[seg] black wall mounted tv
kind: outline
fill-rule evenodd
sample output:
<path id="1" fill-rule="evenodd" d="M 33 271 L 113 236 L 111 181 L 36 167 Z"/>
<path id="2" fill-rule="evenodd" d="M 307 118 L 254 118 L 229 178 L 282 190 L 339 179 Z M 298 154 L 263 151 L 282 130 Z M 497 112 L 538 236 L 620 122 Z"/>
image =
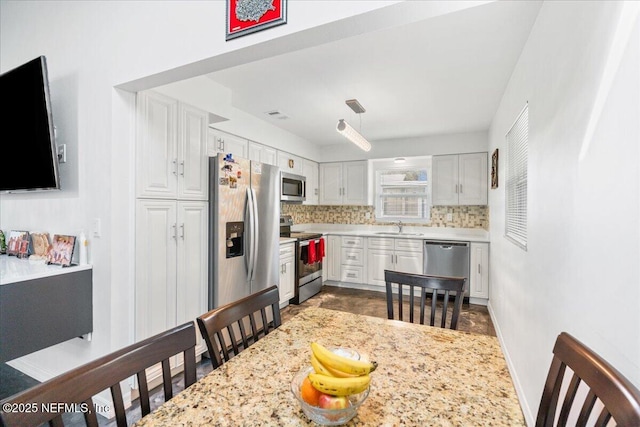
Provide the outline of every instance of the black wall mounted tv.
<path id="1" fill-rule="evenodd" d="M 2 105 L 2 111 L 0 115 L 0 127 L 3 131 L 1 146 L 0 193 L 7 193 L 52 190 L 60 190 L 59 166 L 54 131 L 46 59 L 43 55 L 0 75 L 0 98 Z"/>

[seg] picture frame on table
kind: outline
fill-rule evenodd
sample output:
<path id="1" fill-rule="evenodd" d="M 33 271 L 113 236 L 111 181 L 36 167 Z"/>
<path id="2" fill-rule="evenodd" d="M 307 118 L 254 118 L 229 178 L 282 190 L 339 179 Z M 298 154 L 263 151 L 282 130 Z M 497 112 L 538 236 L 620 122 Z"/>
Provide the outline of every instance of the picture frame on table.
<path id="1" fill-rule="evenodd" d="M 76 237 L 68 235 L 54 235 L 51 242 L 51 246 L 47 254 L 47 263 L 64 266 L 70 266 L 72 261 Z"/>
<path id="2" fill-rule="evenodd" d="M 27 231 L 11 230 L 9 236 L 7 244 L 7 255 L 11 256 L 15 256 L 19 258 L 28 258 L 30 251 L 30 241 L 29 232 Z"/>
<path id="3" fill-rule="evenodd" d="M 226 41 L 249 34 L 277 26 L 286 24 L 287 20 L 287 0 L 226 0 Z"/>
<path id="4" fill-rule="evenodd" d="M 491 172 L 491 188 L 494 189 L 498 188 L 498 164 L 499 150 L 495 149 L 492 155 Z"/>

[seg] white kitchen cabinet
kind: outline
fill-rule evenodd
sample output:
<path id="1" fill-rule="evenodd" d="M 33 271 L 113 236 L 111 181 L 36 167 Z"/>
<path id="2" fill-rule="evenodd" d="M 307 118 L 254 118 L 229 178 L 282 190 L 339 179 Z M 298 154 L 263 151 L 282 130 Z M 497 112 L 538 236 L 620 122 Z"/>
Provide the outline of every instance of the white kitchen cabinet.
<path id="1" fill-rule="evenodd" d="M 248 154 L 248 140 L 213 128 L 208 128 L 207 151 L 208 156 L 212 157 L 221 154 L 232 154 L 233 157 L 238 158 L 247 158 Z"/>
<path id="2" fill-rule="evenodd" d="M 488 198 L 487 190 L 488 186 L 488 170 L 487 153 L 478 153 L 437 156 L 433 156 L 432 160 L 433 180 L 432 178 L 433 205 L 486 205 Z"/>
<path id="3" fill-rule="evenodd" d="M 311 161 L 307 159 L 303 159 L 302 166 L 302 175 L 306 177 L 306 200 L 302 204 L 309 205 L 318 205 L 319 187 L 318 183 L 319 177 L 319 167 L 318 163 Z"/>
<path id="4" fill-rule="evenodd" d="M 263 163 L 277 166 L 277 150 L 273 148 L 253 141 L 249 141 L 248 146 L 248 159 L 256 161 Z"/>
<path id="5" fill-rule="evenodd" d="M 208 113 L 152 91 L 138 93 L 137 102 L 137 119 L 138 123 L 136 149 L 136 195 L 140 198 L 176 198 L 192 200 L 206 200 L 208 196 L 207 185 L 208 170 L 207 155 L 207 127 Z"/>
<path id="6" fill-rule="evenodd" d="M 279 288 L 279 296 L 280 308 L 286 307 L 289 303 L 289 300 L 295 296 L 295 243 L 280 244 L 280 265 Z"/>
<path id="7" fill-rule="evenodd" d="M 367 283 L 378 286 L 385 286 L 384 270 L 391 270 L 404 272 L 421 274 L 423 270 L 423 254 L 422 241 L 417 239 L 387 238 L 369 237 L 367 240 Z"/>
<path id="8" fill-rule="evenodd" d="M 367 161 L 355 161 L 353 162 L 321 163 L 319 169 L 319 205 L 367 205 Z"/>
<path id="9" fill-rule="evenodd" d="M 366 283 L 365 268 L 365 246 L 366 238 L 359 236 L 341 236 L 341 275 L 340 282 L 357 283 Z"/>
<path id="10" fill-rule="evenodd" d="M 277 155 L 277 164 L 281 171 L 298 175 L 303 175 L 303 159 L 290 153 L 278 150 Z"/>
<path id="11" fill-rule="evenodd" d="M 341 281 L 341 236 L 327 236 L 326 249 L 326 268 L 323 264 L 323 267 L 327 269 L 327 280 L 332 281 Z"/>
<path id="12" fill-rule="evenodd" d="M 135 340 L 139 341 L 178 325 L 194 319 L 207 311 L 208 279 L 208 242 L 208 203 L 203 201 L 186 201 L 143 199 L 138 199 L 136 205 L 135 262 Z M 206 351 L 206 344 L 198 335 L 196 351 L 200 354 Z"/>
<path id="13" fill-rule="evenodd" d="M 489 243 L 472 243 L 470 245 L 470 263 L 469 292 L 470 302 L 484 304 L 485 306 L 489 296 Z"/>

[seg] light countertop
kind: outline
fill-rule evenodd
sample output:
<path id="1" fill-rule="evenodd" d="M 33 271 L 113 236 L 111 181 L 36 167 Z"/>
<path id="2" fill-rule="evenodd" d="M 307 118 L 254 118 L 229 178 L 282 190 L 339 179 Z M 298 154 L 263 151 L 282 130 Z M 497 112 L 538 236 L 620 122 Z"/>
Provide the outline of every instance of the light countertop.
<path id="1" fill-rule="evenodd" d="M 14 256 L 0 255 L 0 285 L 36 279 L 90 269 L 93 267 L 90 265 L 72 265 L 68 267 L 63 267 L 59 265 L 49 265 L 42 261 L 33 262 L 27 259 L 21 259 Z"/>
<path id="2" fill-rule="evenodd" d="M 363 356 L 378 362 L 378 369 L 371 374 L 371 391 L 358 413 L 347 425 L 378 426 L 421 425 L 525 426 L 523 414 L 497 338 L 493 337 L 319 308 L 310 307 L 215 370 L 138 422 L 136 426 L 199 425 L 233 426 L 240 425 L 285 426 L 315 426 L 305 415 L 290 391 L 290 381 L 298 371 L 309 364 L 311 342 L 316 341 L 328 347 L 351 347 Z"/>
<path id="3" fill-rule="evenodd" d="M 292 243 L 296 242 L 297 239 L 293 238 L 284 237 L 280 237 L 280 245 L 286 244 L 288 243 Z"/>
<path id="4" fill-rule="evenodd" d="M 309 224 L 296 224 L 291 228 L 295 231 L 301 231 L 313 233 L 321 233 L 327 235 L 342 235 L 370 237 L 406 238 L 423 240 L 427 239 L 478 242 L 489 242 L 489 232 L 483 229 L 455 228 L 403 226 L 403 234 L 395 235 L 383 235 L 377 233 L 384 232 L 398 232 L 398 226 L 380 226 L 358 225 L 332 224 L 319 224 L 311 223 Z"/>

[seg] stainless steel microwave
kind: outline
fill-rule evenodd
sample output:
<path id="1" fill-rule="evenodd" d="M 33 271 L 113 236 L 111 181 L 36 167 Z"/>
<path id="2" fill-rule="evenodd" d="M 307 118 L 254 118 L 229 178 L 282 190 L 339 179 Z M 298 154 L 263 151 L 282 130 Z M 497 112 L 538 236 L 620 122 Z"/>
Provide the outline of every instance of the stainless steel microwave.
<path id="1" fill-rule="evenodd" d="M 299 175 L 281 172 L 281 183 L 280 187 L 281 193 L 281 201 L 288 202 L 302 202 L 306 200 L 306 178 Z"/>

